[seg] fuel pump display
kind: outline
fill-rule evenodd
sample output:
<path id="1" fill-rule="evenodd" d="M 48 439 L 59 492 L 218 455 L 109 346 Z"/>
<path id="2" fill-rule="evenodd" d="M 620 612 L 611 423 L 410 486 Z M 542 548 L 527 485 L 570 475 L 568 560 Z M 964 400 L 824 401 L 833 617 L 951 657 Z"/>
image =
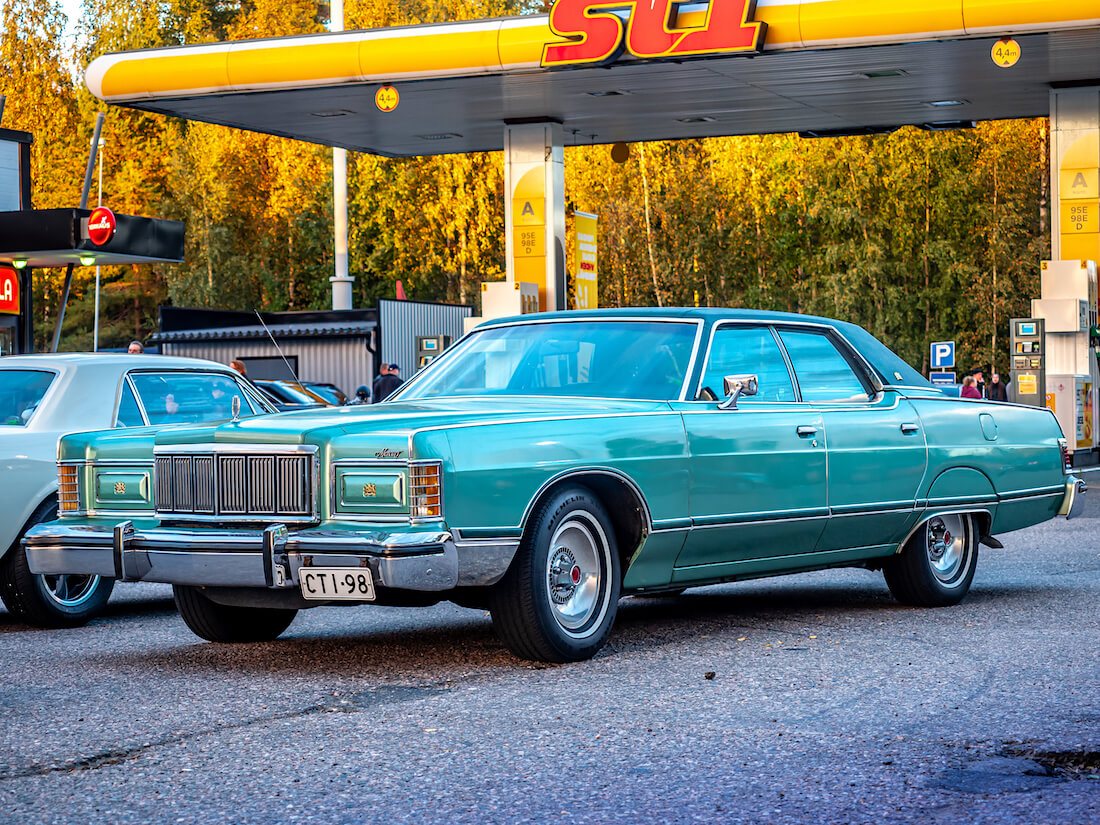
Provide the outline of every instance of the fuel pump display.
<path id="1" fill-rule="evenodd" d="M 1041 317 L 1011 320 L 1012 382 L 1009 386 L 1009 399 L 1016 403 L 1038 406 L 1048 405 L 1046 397 L 1046 371 L 1044 338 L 1046 325 Z"/>

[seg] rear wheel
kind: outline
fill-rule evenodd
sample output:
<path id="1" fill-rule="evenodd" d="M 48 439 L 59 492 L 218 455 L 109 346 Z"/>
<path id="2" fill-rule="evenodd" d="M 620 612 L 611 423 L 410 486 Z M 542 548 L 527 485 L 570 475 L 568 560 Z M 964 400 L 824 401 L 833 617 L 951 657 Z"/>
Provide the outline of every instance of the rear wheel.
<path id="1" fill-rule="evenodd" d="M 44 575 L 31 573 L 22 540 L 22 533 L 0 562 L 0 597 L 12 615 L 28 624 L 44 628 L 60 628 L 81 626 L 102 612 L 113 590 L 114 579 L 94 575 Z M 52 496 L 35 511 L 23 532 L 31 526 L 56 518 L 57 502 Z"/>
<path id="2" fill-rule="evenodd" d="M 204 596 L 200 588 L 192 586 L 174 585 L 173 592 L 177 608 L 186 625 L 198 636 L 211 642 L 234 643 L 260 642 L 273 640 L 283 633 L 296 616 L 297 609 L 228 606 L 217 603 Z"/>
<path id="3" fill-rule="evenodd" d="M 900 554 L 890 559 L 883 568 L 885 579 L 893 595 L 904 604 L 916 606 L 947 606 L 959 603 L 968 592 L 975 572 L 978 553 L 978 538 L 974 516 L 967 514 L 950 514 L 932 517 L 915 532 Z"/>
<path id="4" fill-rule="evenodd" d="M 564 488 L 538 505 L 516 556 L 505 577 L 489 591 L 489 606 L 496 632 L 514 654 L 525 659 L 559 663 L 589 659 L 606 643 L 615 619 L 621 583 L 620 564 L 611 523 L 602 504 L 589 489 L 580 486 Z"/>

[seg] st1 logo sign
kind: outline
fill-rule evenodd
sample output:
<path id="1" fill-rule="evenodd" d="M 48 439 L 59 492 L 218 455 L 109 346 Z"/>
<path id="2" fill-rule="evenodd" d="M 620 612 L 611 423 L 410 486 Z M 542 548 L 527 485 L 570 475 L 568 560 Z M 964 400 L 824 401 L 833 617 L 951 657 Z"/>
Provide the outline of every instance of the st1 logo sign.
<path id="1" fill-rule="evenodd" d="M 546 44 L 542 61 L 543 67 L 608 63 L 615 60 L 625 51 L 639 58 L 664 58 L 717 53 L 757 52 L 762 47 L 767 24 L 751 21 L 756 0 L 710 0 L 702 26 L 690 28 L 673 28 L 677 12 L 673 0 L 642 0 L 609 2 L 605 0 L 557 0 L 551 8 L 549 22 L 553 33 L 572 42 Z M 628 22 L 616 12 L 629 11 Z"/>

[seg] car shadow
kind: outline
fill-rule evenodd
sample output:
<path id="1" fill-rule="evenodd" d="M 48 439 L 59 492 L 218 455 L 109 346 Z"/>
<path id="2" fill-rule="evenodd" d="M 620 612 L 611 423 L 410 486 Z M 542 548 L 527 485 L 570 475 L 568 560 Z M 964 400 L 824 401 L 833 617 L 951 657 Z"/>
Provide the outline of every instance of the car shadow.
<path id="1" fill-rule="evenodd" d="M 195 639 L 194 643 L 156 650 L 104 655 L 96 658 L 101 664 L 164 669 L 287 676 L 305 675 L 361 678 L 388 681 L 403 670 L 420 671 L 438 676 L 457 671 L 467 676 L 471 671 L 539 667 L 512 657 L 494 635 L 488 616 L 484 612 L 469 610 L 469 617 L 450 618 L 445 625 L 376 631 L 361 633 L 347 632 L 347 625 L 342 622 L 338 634 L 313 625 L 297 633 L 293 623 L 283 637 L 273 642 L 244 644 L 217 644 Z"/>

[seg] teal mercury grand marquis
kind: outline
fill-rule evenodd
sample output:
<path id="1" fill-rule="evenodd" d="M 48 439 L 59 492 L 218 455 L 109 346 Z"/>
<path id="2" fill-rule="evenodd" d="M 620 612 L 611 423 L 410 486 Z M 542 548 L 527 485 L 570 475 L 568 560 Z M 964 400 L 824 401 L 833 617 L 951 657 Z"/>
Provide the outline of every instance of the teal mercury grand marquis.
<path id="1" fill-rule="evenodd" d="M 25 542 L 32 571 L 172 583 L 180 614 L 196 635 L 219 643 L 270 640 L 283 633 L 300 608 L 329 604 L 429 605 L 443 599 L 488 610 L 505 645 L 522 658 L 561 662 L 591 657 L 608 639 L 622 594 L 676 592 L 690 586 L 844 566 L 881 569 L 893 594 L 906 605 L 941 606 L 960 602 L 972 582 L 980 544 L 1000 547 L 994 536 L 1071 512 L 1085 486 L 1069 473 L 1060 425 L 1047 409 L 947 398 L 861 327 L 822 318 L 745 310 L 639 309 L 545 314 L 503 320 L 478 327 L 381 405 L 296 412 L 209 425 L 72 434 L 59 442 L 60 519 L 31 529 Z"/>

